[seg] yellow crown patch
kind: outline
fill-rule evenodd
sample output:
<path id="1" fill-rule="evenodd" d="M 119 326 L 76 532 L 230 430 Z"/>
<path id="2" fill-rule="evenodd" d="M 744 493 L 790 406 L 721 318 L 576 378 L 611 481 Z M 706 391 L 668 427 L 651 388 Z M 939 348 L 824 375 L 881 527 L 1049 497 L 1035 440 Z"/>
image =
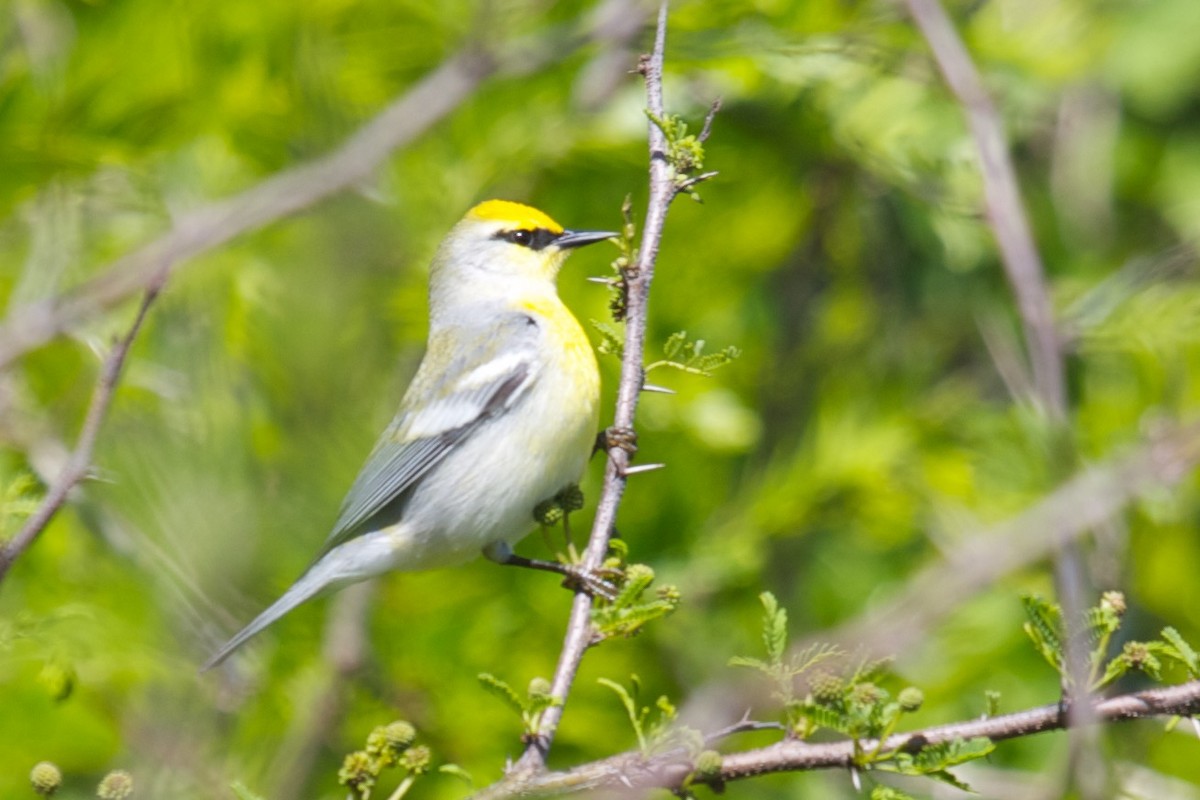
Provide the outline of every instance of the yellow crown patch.
<path id="1" fill-rule="evenodd" d="M 562 226 L 543 212 L 535 208 L 516 202 L 501 200 L 488 200 L 473 207 L 465 216 L 479 220 L 509 223 L 516 229 L 545 229 L 557 234 L 564 230 Z"/>

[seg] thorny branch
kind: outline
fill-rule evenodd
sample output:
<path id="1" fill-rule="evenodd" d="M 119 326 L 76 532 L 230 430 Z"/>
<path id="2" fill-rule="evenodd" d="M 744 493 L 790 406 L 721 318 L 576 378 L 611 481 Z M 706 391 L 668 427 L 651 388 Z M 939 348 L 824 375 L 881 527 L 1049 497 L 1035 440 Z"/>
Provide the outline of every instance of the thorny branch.
<path id="1" fill-rule="evenodd" d="M 556 795 L 607 788 L 628 791 L 658 788 L 678 791 L 693 774 L 693 759 L 681 750 L 650 757 L 635 750 L 560 772 L 546 772 L 532 776 L 518 786 L 497 784 L 476 796 L 477 800 Z M 881 743 L 871 740 L 812 743 L 797 739 L 785 739 L 769 746 L 722 755 L 719 772 L 709 781 L 715 786 L 771 773 L 851 768 L 858 753 L 874 751 Z M 999 741 L 1070 728 L 1078 718 L 1067 713 L 1062 704 L 1052 704 L 1010 714 L 938 726 L 889 736 L 879 750 L 917 751 L 926 746 L 978 737 Z M 1106 723 L 1167 716 L 1191 716 L 1200 712 L 1200 680 L 1183 684 L 1091 701 L 1089 721 Z"/>
<path id="2" fill-rule="evenodd" d="M 626 270 L 627 310 L 623 361 L 613 424 L 615 428 L 632 429 L 639 396 L 644 382 L 643 367 L 648 296 L 667 211 L 672 201 L 681 190 L 674 178 L 666 153 L 667 143 L 664 132 L 652 121 L 649 126 L 649 199 L 636 263 Z M 630 453 L 618 447 L 609 448 L 603 485 L 589 542 L 582 561 L 583 568 L 594 571 L 602 565 L 615 525 L 616 513 L 622 497 L 630 467 Z M 582 659 L 593 638 L 590 616 L 593 599 L 581 590 L 574 598 L 563 647 L 552 683 L 552 695 L 563 701 L 567 698 Z M 539 728 L 530 739 L 522 757 L 501 784 L 515 785 L 544 770 L 547 756 L 563 712 L 563 704 L 548 708 L 542 717 Z M 653 117 L 661 119 L 663 114 L 662 76 L 668 4 L 663 2 L 659 10 L 653 52 L 639 62 L 639 72 L 644 76 L 648 109 Z"/>

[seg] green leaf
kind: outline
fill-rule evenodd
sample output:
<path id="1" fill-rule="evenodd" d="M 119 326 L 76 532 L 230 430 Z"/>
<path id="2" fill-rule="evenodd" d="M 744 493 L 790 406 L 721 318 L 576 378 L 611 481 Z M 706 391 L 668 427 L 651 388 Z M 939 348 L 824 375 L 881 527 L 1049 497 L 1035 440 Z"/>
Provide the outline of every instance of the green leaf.
<path id="1" fill-rule="evenodd" d="M 740 656 L 735 656 L 730 658 L 727 664 L 730 666 L 737 666 L 755 669 L 767 674 L 773 674 L 774 671 L 771 665 L 766 662 L 756 658 Z"/>
<path id="2" fill-rule="evenodd" d="M 488 673 L 481 673 L 477 677 L 485 690 L 502 701 L 506 705 L 523 717 L 530 711 L 526 702 L 522 700 L 508 683 Z"/>
<path id="3" fill-rule="evenodd" d="M 1058 606 L 1049 603 L 1034 595 L 1027 595 L 1021 598 L 1029 621 L 1024 625 L 1024 629 L 1038 651 L 1049 664 L 1061 674 L 1064 666 L 1061 611 Z"/>
<path id="4" fill-rule="evenodd" d="M 686 341 L 686 331 L 680 331 L 670 335 L 664 344 L 663 351 L 667 359 L 673 359 L 678 355 Z"/>
<path id="5" fill-rule="evenodd" d="M 249 789 L 240 781 L 235 781 L 230 787 L 239 800 L 266 800 L 262 796 L 255 793 Z"/>
<path id="6" fill-rule="evenodd" d="M 648 748 L 643 729 L 643 715 L 639 711 L 633 698 L 625 687 L 620 684 L 606 678 L 600 678 L 596 681 L 617 694 L 625 709 L 638 741 L 641 752 L 646 753 Z M 632 676 L 636 686 L 636 676 Z"/>
<path id="7" fill-rule="evenodd" d="M 619 359 L 623 359 L 624 349 L 624 338 L 613 325 L 593 319 L 588 320 L 593 328 L 599 332 L 601 340 L 596 347 L 597 351 L 604 355 L 612 355 Z"/>
<path id="8" fill-rule="evenodd" d="M 464 781 L 469 787 L 474 788 L 475 785 L 471 774 L 457 764 L 444 764 L 438 767 L 438 771 L 445 774 L 454 776 Z"/>
<path id="9" fill-rule="evenodd" d="M 917 800 L 913 796 L 893 787 L 882 785 L 877 785 L 871 789 L 870 800 Z"/>
<path id="10" fill-rule="evenodd" d="M 1195 678 L 1200 677 L 1200 658 L 1192 647 L 1182 637 L 1175 628 L 1168 626 L 1162 630 L 1161 635 L 1163 639 L 1169 646 L 1163 653 L 1179 661 L 1184 665 L 1191 677 Z"/>
<path id="11" fill-rule="evenodd" d="M 779 664 L 786 650 L 787 640 L 787 613 L 785 609 L 781 608 L 773 594 L 769 592 L 763 592 L 758 596 L 764 608 L 763 638 L 769 660 L 773 663 Z"/>

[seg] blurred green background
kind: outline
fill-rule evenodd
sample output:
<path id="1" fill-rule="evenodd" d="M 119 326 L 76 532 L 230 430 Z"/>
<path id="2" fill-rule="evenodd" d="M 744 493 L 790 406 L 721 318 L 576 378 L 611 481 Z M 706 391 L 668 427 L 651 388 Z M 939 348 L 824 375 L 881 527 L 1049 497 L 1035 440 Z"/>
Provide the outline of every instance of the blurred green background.
<path id="1" fill-rule="evenodd" d="M 108 769 L 131 770 L 142 797 L 228 797 L 234 779 L 269 797 L 341 797 L 336 768 L 376 724 L 411 719 L 439 762 L 457 762 L 484 786 L 521 750 L 519 720 L 477 685 L 483 671 L 522 687 L 553 670 L 570 602 L 553 578 L 477 562 L 456 570 L 383 579 L 370 596 L 365 663 L 349 682 L 335 682 L 322 651 L 330 600 L 305 605 L 255 641 L 228 670 L 197 677 L 196 665 L 297 577 L 325 536 L 348 486 L 416 366 L 425 333 L 425 267 L 439 239 L 471 204 L 492 196 L 532 202 L 569 227 L 616 227 L 625 194 L 645 210 L 646 154 L 642 83 L 630 71 L 650 32 L 635 25 L 632 39 L 587 43 L 534 75 L 493 79 L 356 189 L 187 262 L 170 282 L 134 349 L 96 453 L 97 473 L 0 586 L 0 797 L 29 797 L 28 769 L 47 758 L 66 773 L 65 798 L 85 798 Z M 731 655 L 760 653 L 758 592 L 769 588 L 790 611 L 794 636 L 812 637 L 882 605 L 953 543 L 1028 507 L 1060 483 L 1028 412 L 1012 400 L 984 340 L 1017 343 L 1018 321 L 981 208 L 980 181 L 964 120 L 901 6 L 876 0 L 694 0 L 671 9 L 666 103 L 698 126 L 711 99 L 725 99 L 709 148 L 703 205 L 681 197 L 669 217 L 650 306 L 650 360 L 674 330 L 744 354 L 711 378 L 655 373 L 677 396 L 646 395 L 639 415 L 640 459 L 669 467 L 631 482 L 618 522 L 634 556 L 684 592 L 682 609 L 634 639 L 610 642 L 588 654 L 551 759 L 559 768 L 635 745 L 618 699 L 595 679 L 641 677 L 646 693 L 685 705 L 711 683 L 752 679 L 725 666 Z M 112 259 L 170 229 L 171 219 L 329 151 L 395 96 L 481 33 L 493 44 L 531 35 L 571 48 L 567 26 L 597 8 L 587 2 L 342 0 L 188 3 L 157 0 L 10 0 L 0 10 L 0 299 L 9 311 L 84 282 Z M 1002 111 L 1069 352 L 1072 439 L 1082 463 L 1105 463 L 1166 420 L 1189 419 L 1200 401 L 1200 276 L 1192 243 L 1200 228 L 1200 6 L 1195 0 L 957 0 L 948 4 Z M 914 725 L 978 717 L 986 689 L 1001 690 L 1004 711 L 1057 700 L 1058 680 L 1023 638 L 1019 594 L 1054 590 L 1044 561 L 978 591 L 929 634 L 898 652 L 896 685 L 921 685 L 929 699 Z M 1129 637 L 1150 637 L 1167 623 L 1200 640 L 1200 497 L 1195 477 L 1147 493 L 1084 548 L 1096 586 L 1127 592 Z M 27 483 L 75 438 L 103 351 L 132 318 L 130 303 L 29 354 L 0 377 L 0 467 L 7 535 L 38 488 Z M 1110 784 L 1138 797 L 1200 798 L 1196 737 L 1149 721 L 1106 729 L 1100 741 Z M 987 797 L 1061 797 L 1067 737 L 1046 735 L 1002 745 L 987 762 L 962 772 Z M 583 278 L 607 273 L 612 252 L 599 245 L 571 258 L 560 291 L 581 319 L 607 319 L 607 292 Z M 845 773 L 779 776 L 728 787 L 732 797 L 858 797 Z M 416 788 L 421 797 L 460 797 L 464 783 L 435 775 Z M 596 460 L 584 490 L 594 503 L 602 467 Z M 604 361 L 607 410 L 618 370 Z M 521 552 L 547 555 L 536 535 Z"/>

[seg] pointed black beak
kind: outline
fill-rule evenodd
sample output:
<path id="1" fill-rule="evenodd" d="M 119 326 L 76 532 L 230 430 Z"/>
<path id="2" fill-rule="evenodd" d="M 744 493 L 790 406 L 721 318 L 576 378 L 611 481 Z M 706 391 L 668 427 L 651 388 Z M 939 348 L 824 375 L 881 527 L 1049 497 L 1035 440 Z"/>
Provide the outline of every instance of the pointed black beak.
<path id="1" fill-rule="evenodd" d="M 554 240 L 554 245 L 561 249 L 575 248 L 602 241 L 616 238 L 620 235 L 614 232 L 598 231 L 579 231 L 565 230 L 559 237 Z"/>

